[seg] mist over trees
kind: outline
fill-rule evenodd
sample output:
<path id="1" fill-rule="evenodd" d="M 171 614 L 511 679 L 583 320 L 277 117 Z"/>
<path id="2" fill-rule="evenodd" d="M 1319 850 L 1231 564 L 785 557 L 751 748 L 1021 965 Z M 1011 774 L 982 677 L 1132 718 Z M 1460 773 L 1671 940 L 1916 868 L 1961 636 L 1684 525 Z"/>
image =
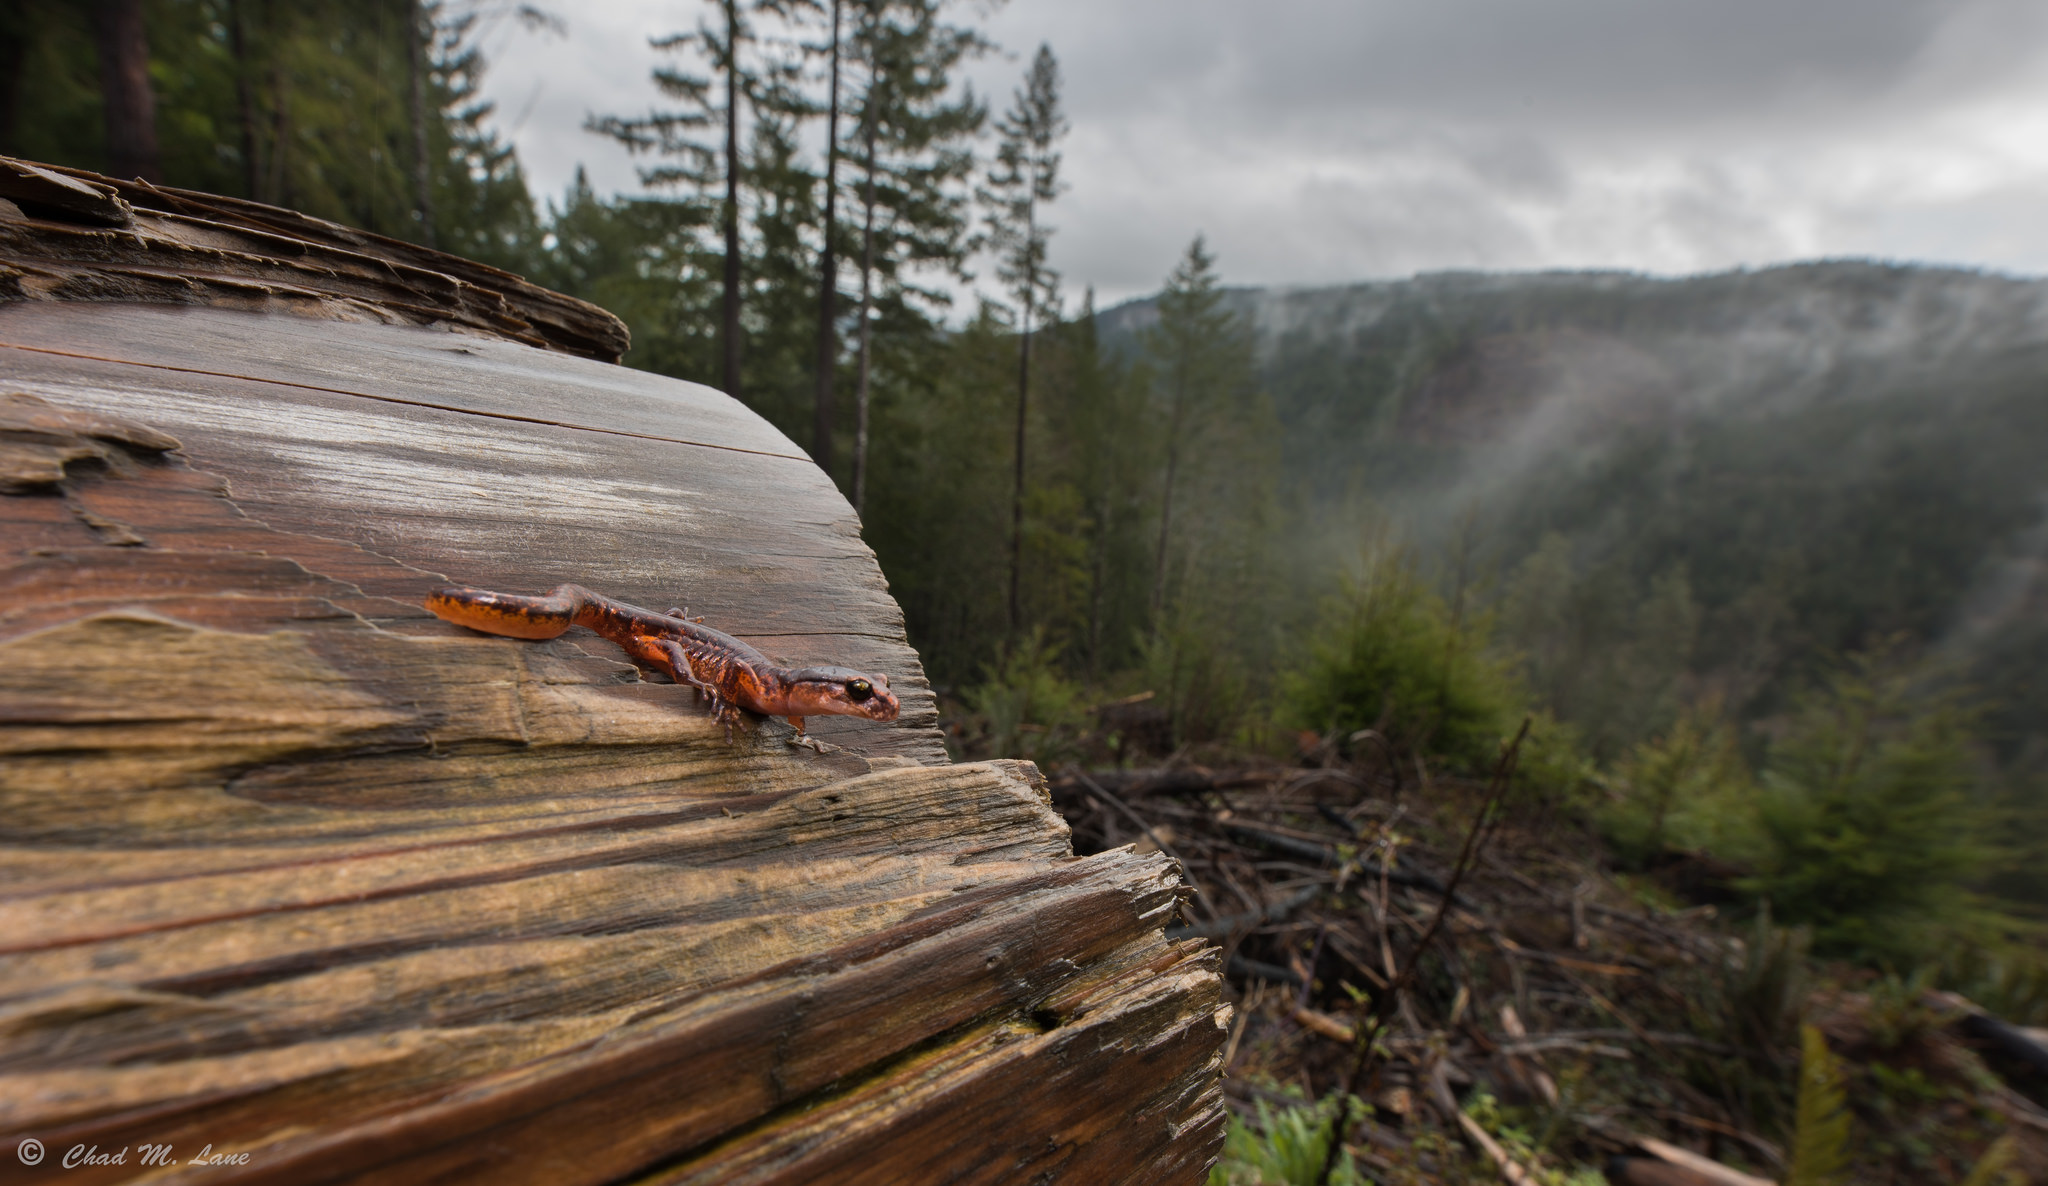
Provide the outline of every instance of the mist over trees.
<path id="1" fill-rule="evenodd" d="M 1065 186 L 1057 56 L 1038 46 L 997 118 L 959 75 L 989 44 L 970 5 L 934 0 L 708 0 L 651 37 L 666 54 L 642 110 L 595 114 L 590 129 L 635 151 L 644 192 L 600 195 L 583 178 L 537 205 L 478 93 L 481 33 L 513 21 L 530 37 L 562 35 L 545 10 L 499 2 L 23 1 L 0 11 L 0 152 L 251 198 L 494 263 L 617 312 L 633 330 L 628 365 L 727 389 L 814 453 L 856 506 L 965 753 L 1104 762 L 1386 743 L 1408 761 L 1471 767 L 1534 712 L 1525 782 L 1605 832 L 1619 859 L 1646 867 L 1677 849 L 1739 858 L 1747 899 L 1814 928 L 1826 949 L 1868 960 L 1943 959 L 1940 921 L 1995 902 L 2005 940 L 2048 899 L 2048 785 L 2048 626 L 2039 377 L 2048 366 L 2048 286 L 1993 277 L 1844 263 L 1663 282 L 1616 275 L 1442 276 L 1316 292 L 1234 291 L 1197 227 L 1154 298 L 1098 313 L 1092 292 L 1063 295 L 1046 257 Z M 152 87 L 134 93 L 138 27 Z"/>

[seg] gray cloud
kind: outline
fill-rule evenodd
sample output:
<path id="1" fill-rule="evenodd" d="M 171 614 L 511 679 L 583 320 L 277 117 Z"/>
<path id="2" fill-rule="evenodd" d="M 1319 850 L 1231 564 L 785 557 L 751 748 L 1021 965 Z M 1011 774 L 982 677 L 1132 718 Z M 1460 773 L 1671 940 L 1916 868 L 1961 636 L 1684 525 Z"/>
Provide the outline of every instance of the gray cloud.
<path id="1" fill-rule="evenodd" d="M 989 28 L 1014 54 L 978 65 L 975 86 L 1006 104 L 1025 57 L 1044 39 L 1061 57 L 1072 124 L 1052 258 L 1073 292 L 1092 282 L 1106 301 L 1154 289 L 1194 233 L 1205 232 L 1234 283 L 1321 284 L 1440 268 L 1622 267 L 1672 273 L 1825 254 L 1935 259 L 2023 271 L 2047 270 L 2048 7 L 2028 0 L 1447 0 L 1427 4 L 1389 0 L 1016 0 L 996 10 Z M 579 131 L 585 112 L 642 110 L 653 100 L 645 35 L 696 18 L 697 5 L 611 0 L 572 12 L 567 43 L 508 36 L 489 84 L 508 122 L 546 79 L 517 143 L 540 192 L 557 192 L 581 160 L 601 190 L 633 186 L 632 166 L 619 150 Z"/>

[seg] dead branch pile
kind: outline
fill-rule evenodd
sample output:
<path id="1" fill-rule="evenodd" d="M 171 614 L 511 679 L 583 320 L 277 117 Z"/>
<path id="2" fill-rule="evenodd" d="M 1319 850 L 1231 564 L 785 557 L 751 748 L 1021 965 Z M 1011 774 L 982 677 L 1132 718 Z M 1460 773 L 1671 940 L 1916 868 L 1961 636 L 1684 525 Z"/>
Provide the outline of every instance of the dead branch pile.
<path id="1" fill-rule="evenodd" d="M 1438 778 L 1421 789 L 1365 768 L 1189 769 L 1067 771 L 1051 783 L 1080 853 L 1129 844 L 1176 858 L 1191 885 L 1176 934 L 1207 937 L 1221 946 L 1237 1017 L 1225 1050 L 1226 1092 L 1239 1114 L 1330 1098 L 1348 1087 L 1370 1110 L 1350 1112 L 1345 1148 L 1378 1181 L 1563 1181 L 1557 1166 L 1602 1165 L 1614 1182 L 1750 1184 L 1784 1177 L 1799 1051 L 1798 1026 L 1812 1000 L 1804 948 L 1789 932 L 1720 926 L 1711 906 L 1654 905 L 1601 870 L 1597 843 L 1581 829 L 1528 805 L 1502 809 L 1502 785 Z M 1958 1089 L 1956 1109 L 1998 1112 L 2014 1132 L 2035 1132 L 2024 1161 L 2042 1155 L 2040 1110 L 2009 1091 L 1995 1101 L 1979 1086 Z M 1949 1141 L 1950 1176 L 1859 1176 L 1862 1181 L 1959 1181 L 1990 1142 L 1991 1125 Z M 1924 1037 L 1947 1043 L 1961 1083 L 1972 1055 L 1933 1027 Z M 1955 1115 L 1934 1114 L 1926 1122 L 1954 1133 Z"/>

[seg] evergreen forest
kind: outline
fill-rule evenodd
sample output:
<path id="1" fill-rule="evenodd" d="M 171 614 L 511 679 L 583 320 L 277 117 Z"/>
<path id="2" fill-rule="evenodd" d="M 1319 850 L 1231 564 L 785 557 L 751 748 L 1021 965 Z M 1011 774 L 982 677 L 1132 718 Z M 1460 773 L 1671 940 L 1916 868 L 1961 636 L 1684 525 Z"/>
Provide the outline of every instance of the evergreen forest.
<path id="1" fill-rule="evenodd" d="M 1420 778 L 1484 777 L 1527 720 L 1507 800 L 1597 837 L 1609 867 L 1656 895 L 1660 869 L 1706 870 L 1718 908 L 1745 924 L 1790 929 L 1847 973 L 1961 990 L 2024 1026 L 2048 1023 L 2048 468 L 2048 281 L 1848 259 L 1676 279 L 1616 273 L 1441 274 L 1308 291 L 1237 288 L 1195 226 L 1154 296 L 1107 309 L 1048 262 L 1066 192 L 1089 182 L 1062 169 L 1068 124 L 1055 48 L 993 45 L 971 5 L 937 0 L 705 0 L 650 34 L 668 64 L 647 82 L 644 108 L 592 115 L 590 137 L 623 144 L 642 168 L 640 192 L 533 194 L 480 89 L 486 31 L 561 37 L 563 19 L 542 7 L 483 0 L 17 0 L 0 11 L 0 155 L 146 176 L 159 183 L 256 199 L 484 261 L 613 310 L 633 333 L 625 364 L 726 390 L 808 450 L 854 504 L 940 697 L 955 755 L 1031 757 L 1048 770 L 1345 761 L 1372 750 Z M 1014 88 L 984 96 L 962 82 L 968 65 L 1010 52 Z M 123 36 L 146 49 L 148 88 L 122 90 L 110 63 Z"/>

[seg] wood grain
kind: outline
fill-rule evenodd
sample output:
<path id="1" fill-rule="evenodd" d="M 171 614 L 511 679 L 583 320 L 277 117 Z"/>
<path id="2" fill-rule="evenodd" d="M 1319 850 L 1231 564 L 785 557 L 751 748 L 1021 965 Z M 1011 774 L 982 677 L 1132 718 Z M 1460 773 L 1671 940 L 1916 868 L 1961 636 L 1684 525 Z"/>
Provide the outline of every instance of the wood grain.
<path id="1" fill-rule="evenodd" d="M 0 1162 L 0 1181 L 1199 1182 L 1222 1140 L 1217 1055 L 1225 1032 L 1213 948 L 1163 937 L 1179 886 L 1170 861 L 1123 850 L 1078 860 L 1033 768 L 1015 763 L 947 765 L 930 690 L 852 510 L 801 452 L 723 395 L 567 356 L 426 326 L 320 322 L 222 308 L 0 301 Z M 641 605 L 681 605 L 782 659 L 885 671 L 906 705 L 898 723 L 819 719 L 826 756 L 789 746 L 787 725 L 765 721 L 729 742 L 689 690 L 655 681 L 586 630 L 540 644 L 485 637 L 433 619 L 419 598 L 446 580 L 517 591 L 573 580 Z M 59 1168 L 72 1147 L 126 1152 L 124 1164 Z M 32 1169 L 7 1152 L 32 1135 L 52 1156 Z M 173 1146 L 174 1165 L 139 1165 L 142 1144 Z M 190 1165 L 203 1146 L 246 1163 Z"/>

